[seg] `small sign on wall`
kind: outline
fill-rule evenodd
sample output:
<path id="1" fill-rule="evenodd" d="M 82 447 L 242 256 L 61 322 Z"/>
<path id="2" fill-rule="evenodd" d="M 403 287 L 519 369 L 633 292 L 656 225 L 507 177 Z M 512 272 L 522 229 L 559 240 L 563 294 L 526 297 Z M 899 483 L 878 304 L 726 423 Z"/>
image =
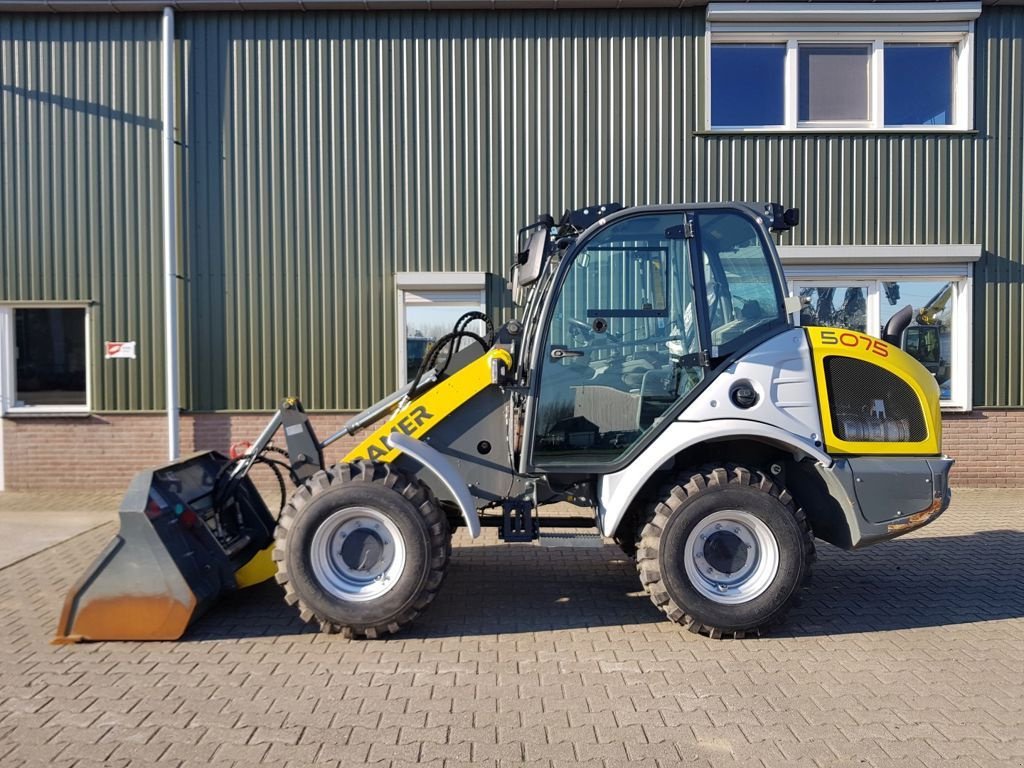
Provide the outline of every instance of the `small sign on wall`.
<path id="1" fill-rule="evenodd" d="M 105 359 L 136 359 L 136 341 L 105 341 Z"/>

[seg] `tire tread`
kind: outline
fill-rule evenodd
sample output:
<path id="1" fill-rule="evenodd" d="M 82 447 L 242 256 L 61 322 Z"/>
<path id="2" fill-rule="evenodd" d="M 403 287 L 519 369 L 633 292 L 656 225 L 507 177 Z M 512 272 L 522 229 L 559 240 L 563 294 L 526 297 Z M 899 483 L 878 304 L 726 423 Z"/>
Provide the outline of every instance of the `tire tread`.
<path id="1" fill-rule="evenodd" d="M 363 638 L 376 639 L 399 631 L 413 622 L 435 599 L 446 574 L 451 552 L 448 519 L 428 486 L 391 465 L 362 460 L 349 463 L 339 463 L 326 470 L 319 471 L 294 493 L 283 510 L 275 530 L 273 559 L 278 562 L 277 582 L 284 587 L 286 604 L 298 606 L 302 622 L 318 624 L 324 634 L 339 634 L 348 639 Z M 412 503 L 424 520 L 430 539 L 430 570 L 421 593 L 400 615 L 380 624 L 347 626 L 334 622 L 328 617 L 320 615 L 298 595 L 285 567 L 289 533 L 302 511 L 316 496 L 340 485 L 363 483 L 395 490 Z"/>
<path id="2" fill-rule="evenodd" d="M 783 621 L 794 600 L 763 624 L 753 629 L 729 630 L 701 622 L 694 616 L 688 613 L 672 599 L 662 582 L 658 558 L 661 536 L 671 516 L 692 498 L 711 488 L 734 486 L 747 486 L 771 495 L 790 511 L 802 531 L 804 547 L 805 577 L 798 590 L 810 581 L 810 567 L 816 558 L 814 539 L 807 517 L 803 510 L 795 505 L 792 496 L 765 472 L 734 464 L 720 465 L 705 465 L 682 475 L 674 482 L 663 487 L 658 501 L 653 504 L 641 526 L 637 544 L 636 565 L 641 582 L 654 604 L 671 620 L 694 632 L 716 639 L 731 637 L 738 639 L 749 636 L 757 636 Z"/>

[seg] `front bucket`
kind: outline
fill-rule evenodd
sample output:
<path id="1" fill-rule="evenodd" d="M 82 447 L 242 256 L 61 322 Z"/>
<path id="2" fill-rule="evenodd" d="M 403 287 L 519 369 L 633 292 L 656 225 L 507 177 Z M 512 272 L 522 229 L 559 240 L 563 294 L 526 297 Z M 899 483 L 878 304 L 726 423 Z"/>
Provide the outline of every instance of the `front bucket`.
<path id="1" fill-rule="evenodd" d="M 272 542 L 274 520 L 248 477 L 228 484 L 224 469 L 231 461 L 217 452 L 207 452 L 155 470 L 144 471 L 135 476 L 120 509 L 120 530 L 69 592 L 65 602 L 53 643 L 60 644 L 89 640 L 173 640 L 181 637 L 190 623 L 200 616 L 222 592 L 237 589 L 235 574 Z"/>

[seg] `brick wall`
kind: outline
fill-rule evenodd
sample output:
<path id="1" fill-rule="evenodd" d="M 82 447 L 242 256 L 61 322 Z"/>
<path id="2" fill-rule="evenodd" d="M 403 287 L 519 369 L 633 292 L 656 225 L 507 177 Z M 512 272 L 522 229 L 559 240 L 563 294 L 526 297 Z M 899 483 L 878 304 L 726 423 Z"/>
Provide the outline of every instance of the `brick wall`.
<path id="1" fill-rule="evenodd" d="M 4 431 L 5 479 L 7 491 L 29 491 L 35 488 L 71 487 L 86 490 L 116 490 L 125 488 L 137 470 L 166 463 L 166 417 L 162 414 L 134 414 L 130 415 L 96 415 L 85 418 L 40 418 L 0 419 Z M 255 441 L 272 414 L 207 414 L 184 415 L 181 419 L 181 451 L 183 455 L 197 451 L 218 450 L 226 453 L 233 442 Z M 312 416 L 315 431 L 321 439 L 337 431 L 350 417 L 346 414 L 322 414 Z M 277 492 L 277 484 L 268 468 L 258 467 L 252 476 L 261 490 Z M 344 438 L 327 449 L 325 458 L 333 463 L 356 444 L 356 438 Z M 283 435 L 279 434 L 275 443 L 284 448 Z"/>
<path id="2" fill-rule="evenodd" d="M 163 414 L 141 415 L 99 415 L 86 418 L 40 418 L 0 419 L 3 430 L 7 490 L 68 487 L 86 490 L 116 490 L 125 488 L 136 471 L 166 462 L 166 423 Z M 1019 459 L 1024 450 L 1024 410 L 987 410 L 944 415 L 944 451 L 957 460 L 952 477 L 953 484 L 963 487 L 1024 487 L 1024 463 Z M 181 453 L 214 449 L 226 451 L 233 442 L 255 440 L 271 415 L 267 414 L 196 414 L 181 417 Z M 313 414 L 314 430 L 322 438 L 338 430 L 349 417 L 345 414 Z M 271 503 L 276 504 L 277 484 L 267 468 L 258 467 L 252 477 Z M 356 441 L 348 437 L 329 447 L 326 458 L 330 462 L 338 460 Z"/>
<path id="3" fill-rule="evenodd" d="M 957 461 L 952 471 L 951 481 L 954 486 L 967 487 L 1024 487 L 1024 463 L 1021 456 L 1024 452 L 1024 410 L 977 410 L 963 414 L 945 414 L 943 420 L 943 451 Z"/>

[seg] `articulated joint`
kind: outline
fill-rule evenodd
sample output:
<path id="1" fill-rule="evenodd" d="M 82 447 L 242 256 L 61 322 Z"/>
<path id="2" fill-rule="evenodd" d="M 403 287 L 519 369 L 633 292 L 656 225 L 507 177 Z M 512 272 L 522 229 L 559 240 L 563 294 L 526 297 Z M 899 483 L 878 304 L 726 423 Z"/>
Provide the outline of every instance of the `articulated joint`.
<path id="1" fill-rule="evenodd" d="M 415 438 L 400 432 L 392 432 L 385 439 L 391 448 L 398 450 L 418 462 L 438 479 L 452 495 L 459 507 L 469 534 L 474 539 L 480 535 L 480 523 L 475 504 L 466 484 L 456 469 L 446 457 L 434 448 Z"/>

